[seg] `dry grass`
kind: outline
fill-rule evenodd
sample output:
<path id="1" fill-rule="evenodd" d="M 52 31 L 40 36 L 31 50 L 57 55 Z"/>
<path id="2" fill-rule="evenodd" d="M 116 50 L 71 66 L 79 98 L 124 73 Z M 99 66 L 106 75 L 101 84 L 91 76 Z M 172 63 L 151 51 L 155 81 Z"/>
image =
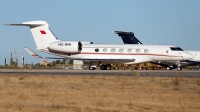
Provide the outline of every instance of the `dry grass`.
<path id="1" fill-rule="evenodd" d="M 52 76 L 37 75 L 33 76 L 29 75 L 0 75 L 0 111 L 13 112 L 24 112 L 54 112 L 56 111 L 77 112 L 127 112 L 138 111 L 143 112 L 147 111 L 158 112 L 200 112 L 200 78 L 183 78 L 179 76 L 175 77 L 150 77 L 128 76 L 70 76 L 50 75 Z"/>

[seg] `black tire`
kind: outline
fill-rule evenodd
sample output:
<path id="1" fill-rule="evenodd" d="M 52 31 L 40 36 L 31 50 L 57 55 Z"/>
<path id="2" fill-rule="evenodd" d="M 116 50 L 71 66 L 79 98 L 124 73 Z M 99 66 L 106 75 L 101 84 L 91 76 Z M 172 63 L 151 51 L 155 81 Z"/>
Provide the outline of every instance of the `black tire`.
<path id="1" fill-rule="evenodd" d="M 89 65 L 89 70 L 95 70 L 97 68 L 93 67 L 90 67 Z"/>
<path id="2" fill-rule="evenodd" d="M 182 70 L 182 67 L 177 67 L 177 70 L 180 71 Z"/>
<path id="3" fill-rule="evenodd" d="M 106 66 L 105 65 L 101 65 L 100 68 L 102 70 L 106 70 Z"/>

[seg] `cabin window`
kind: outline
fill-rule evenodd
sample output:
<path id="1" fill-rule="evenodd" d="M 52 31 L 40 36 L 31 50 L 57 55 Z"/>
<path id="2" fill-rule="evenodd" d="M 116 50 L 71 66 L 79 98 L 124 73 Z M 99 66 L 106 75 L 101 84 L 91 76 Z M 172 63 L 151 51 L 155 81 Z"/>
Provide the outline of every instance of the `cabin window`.
<path id="1" fill-rule="evenodd" d="M 97 48 L 96 47 L 95 52 L 99 52 L 99 49 Z"/>
<path id="2" fill-rule="evenodd" d="M 107 49 L 105 48 L 104 47 L 103 52 L 107 52 Z"/>
<path id="3" fill-rule="evenodd" d="M 132 52 L 132 49 L 128 49 L 127 52 Z"/>
<path id="4" fill-rule="evenodd" d="M 171 47 L 169 48 L 173 51 L 184 51 L 179 47 Z"/>
<path id="5" fill-rule="evenodd" d="M 112 47 L 111 52 L 114 52 L 117 51 L 113 48 Z"/>
<path id="6" fill-rule="evenodd" d="M 144 52 L 146 53 L 150 50 L 147 49 L 145 49 Z"/>
<path id="7" fill-rule="evenodd" d="M 123 52 L 125 50 L 123 49 L 119 49 L 119 52 Z"/>
<path id="8" fill-rule="evenodd" d="M 137 54 L 139 51 L 140 53 L 140 49 L 136 49 Z"/>

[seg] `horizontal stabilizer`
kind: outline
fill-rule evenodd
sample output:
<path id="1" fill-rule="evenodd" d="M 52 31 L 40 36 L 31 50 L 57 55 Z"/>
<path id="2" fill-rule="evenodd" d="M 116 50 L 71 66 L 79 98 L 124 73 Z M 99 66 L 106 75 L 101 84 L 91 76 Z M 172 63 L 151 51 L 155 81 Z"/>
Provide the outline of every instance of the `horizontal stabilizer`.
<path id="1" fill-rule="evenodd" d="M 45 24 L 5 24 L 3 25 L 12 26 L 23 26 L 36 27 L 44 25 Z"/>
<path id="2" fill-rule="evenodd" d="M 50 43 L 57 41 L 58 41 L 57 38 L 50 29 L 49 26 L 49 24 L 45 21 L 30 21 L 26 22 L 22 22 L 21 24 L 5 24 L 3 25 L 12 26 L 28 26 L 30 29 L 36 44 L 37 48 L 46 48 L 48 47 Z"/>
<path id="3" fill-rule="evenodd" d="M 122 35 L 126 35 L 130 34 L 134 35 L 134 33 L 133 32 L 129 32 L 119 31 L 115 31 L 113 32 L 119 35 L 119 36 Z"/>
<path id="4" fill-rule="evenodd" d="M 12 26 L 23 26 L 36 27 L 46 25 L 48 26 L 48 23 L 45 21 L 30 21 L 28 22 L 24 22 L 20 24 L 5 24 L 3 25 Z"/>

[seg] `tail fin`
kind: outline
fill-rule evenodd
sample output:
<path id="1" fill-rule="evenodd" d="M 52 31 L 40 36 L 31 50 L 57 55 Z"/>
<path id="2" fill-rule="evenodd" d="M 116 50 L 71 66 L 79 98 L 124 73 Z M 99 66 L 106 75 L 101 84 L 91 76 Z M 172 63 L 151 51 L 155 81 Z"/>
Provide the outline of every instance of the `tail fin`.
<path id="1" fill-rule="evenodd" d="M 126 44 L 142 44 L 142 42 L 141 42 L 135 37 L 133 32 L 129 32 L 119 31 L 114 31 L 114 33 L 118 34 L 118 37 L 119 35 L 122 39 L 125 45 Z"/>
<path id="2" fill-rule="evenodd" d="M 45 21 L 30 21 L 28 22 L 24 22 L 21 24 L 5 24 L 3 25 L 18 26 L 29 26 L 31 31 L 36 44 L 37 48 L 47 48 L 49 45 L 49 43 L 57 41 L 57 39 L 54 34 L 53 34 L 49 28 L 49 26 L 47 22 Z"/>

